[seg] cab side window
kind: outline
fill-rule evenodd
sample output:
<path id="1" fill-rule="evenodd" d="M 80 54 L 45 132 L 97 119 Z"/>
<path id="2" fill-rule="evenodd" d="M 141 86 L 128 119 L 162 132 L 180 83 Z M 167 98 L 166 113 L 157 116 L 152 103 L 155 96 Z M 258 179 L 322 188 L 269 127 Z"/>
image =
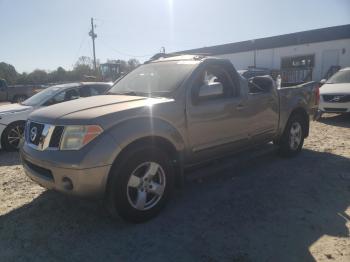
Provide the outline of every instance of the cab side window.
<path id="1" fill-rule="evenodd" d="M 79 90 L 80 97 L 87 97 L 101 95 L 106 93 L 106 91 L 111 87 L 107 85 L 85 85 L 87 86 L 82 86 Z"/>
<path id="2" fill-rule="evenodd" d="M 79 88 L 79 93 L 80 97 L 87 97 L 91 96 L 90 86 L 83 86 Z"/>
<path id="3" fill-rule="evenodd" d="M 105 94 L 111 87 L 112 86 L 106 85 L 91 85 L 90 88 L 91 96 L 100 95 Z"/>
<path id="4" fill-rule="evenodd" d="M 231 97 L 235 94 L 234 90 L 234 86 L 232 81 L 227 71 L 223 67 L 219 66 L 209 66 L 199 73 L 195 80 L 193 85 L 191 91 L 192 98 L 195 103 L 211 100 L 222 99 Z"/>
<path id="5" fill-rule="evenodd" d="M 56 104 L 72 100 L 80 98 L 80 97 L 79 93 L 77 89 L 68 89 L 70 90 L 66 90 L 59 93 L 45 103 L 44 106 L 47 106 Z"/>

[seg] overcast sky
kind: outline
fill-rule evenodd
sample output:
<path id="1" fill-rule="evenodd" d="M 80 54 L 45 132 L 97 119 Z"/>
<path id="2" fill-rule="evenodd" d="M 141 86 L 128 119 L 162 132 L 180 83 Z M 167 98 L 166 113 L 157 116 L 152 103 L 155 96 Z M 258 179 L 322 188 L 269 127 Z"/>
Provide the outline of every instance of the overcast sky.
<path id="1" fill-rule="evenodd" d="M 287 1 L 273 0 L 122 0 L 0 0 L 0 60 L 14 65 L 19 72 L 37 69 L 53 70 L 60 66 L 70 70 L 78 57 L 83 55 L 92 56 L 92 45 L 88 33 L 90 29 L 90 17 L 96 18 L 96 50 L 97 58 L 104 62 L 107 58 L 114 59 L 119 58 L 123 59 L 136 58 L 143 61 L 160 50 L 163 45 L 169 52 L 258 38 L 350 23 L 350 0 L 291 0 Z"/>

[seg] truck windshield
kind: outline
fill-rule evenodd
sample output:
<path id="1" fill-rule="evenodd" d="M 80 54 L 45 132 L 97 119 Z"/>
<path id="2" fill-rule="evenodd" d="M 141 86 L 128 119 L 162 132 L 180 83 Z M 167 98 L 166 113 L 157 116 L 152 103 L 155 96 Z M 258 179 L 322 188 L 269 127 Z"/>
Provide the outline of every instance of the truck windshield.
<path id="1" fill-rule="evenodd" d="M 119 81 L 110 89 L 109 94 L 122 94 L 146 96 L 162 96 L 169 97 L 173 91 L 180 86 L 185 79 L 192 71 L 198 63 L 198 61 L 170 61 L 168 62 L 164 62 L 145 64 L 137 68 L 128 74 Z"/>
<path id="2" fill-rule="evenodd" d="M 343 71 L 339 71 L 332 76 L 326 83 L 328 84 L 345 83 L 350 83 L 350 70 L 341 70 Z"/>
<path id="3" fill-rule="evenodd" d="M 60 88 L 55 86 L 53 86 L 48 88 L 47 88 L 40 92 L 25 100 L 22 104 L 28 106 L 36 106 L 40 105 L 44 102 L 46 101 L 60 91 Z"/>

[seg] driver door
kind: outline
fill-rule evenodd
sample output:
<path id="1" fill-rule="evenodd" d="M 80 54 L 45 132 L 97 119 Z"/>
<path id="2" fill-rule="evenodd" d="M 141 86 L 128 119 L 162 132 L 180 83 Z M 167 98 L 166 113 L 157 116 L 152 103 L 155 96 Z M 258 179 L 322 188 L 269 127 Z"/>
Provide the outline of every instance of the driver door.
<path id="1" fill-rule="evenodd" d="M 239 86 L 234 85 L 234 82 L 226 69 L 223 65 L 209 65 L 199 72 L 194 81 L 188 95 L 186 112 L 187 118 L 188 134 L 192 157 L 191 161 L 197 162 L 204 158 L 215 158 L 234 150 L 238 150 L 247 143 L 248 136 L 246 131 L 247 123 L 243 96 L 239 96 Z"/>
<path id="2" fill-rule="evenodd" d="M 248 99 L 247 104 L 250 109 L 251 113 L 250 129 L 252 138 L 256 144 L 263 143 L 267 141 L 271 141 L 275 135 L 277 131 L 279 118 L 279 102 L 278 97 L 277 90 L 274 85 L 272 78 L 267 77 L 263 76 L 261 77 L 257 76 L 249 80 L 249 84 Z"/>

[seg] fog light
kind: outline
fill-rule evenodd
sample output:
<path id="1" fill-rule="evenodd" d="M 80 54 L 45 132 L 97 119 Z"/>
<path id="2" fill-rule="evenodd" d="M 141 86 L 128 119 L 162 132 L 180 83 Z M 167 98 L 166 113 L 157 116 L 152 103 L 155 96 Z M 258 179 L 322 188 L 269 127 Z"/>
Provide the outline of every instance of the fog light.
<path id="1" fill-rule="evenodd" d="M 64 189 L 68 190 L 72 190 L 73 188 L 73 184 L 71 180 L 72 179 L 70 179 L 66 177 L 65 176 L 62 180 L 62 185 Z"/>

